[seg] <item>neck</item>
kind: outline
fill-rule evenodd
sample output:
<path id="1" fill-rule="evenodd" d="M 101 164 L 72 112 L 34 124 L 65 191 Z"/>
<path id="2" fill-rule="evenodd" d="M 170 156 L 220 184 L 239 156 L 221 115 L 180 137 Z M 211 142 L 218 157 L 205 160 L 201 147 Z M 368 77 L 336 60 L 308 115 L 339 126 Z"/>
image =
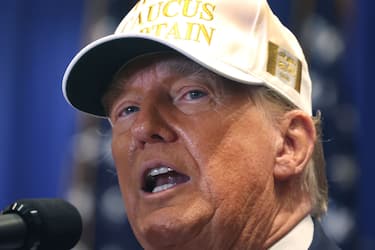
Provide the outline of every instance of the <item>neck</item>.
<path id="1" fill-rule="evenodd" d="M 262 221 L 254 229 L 254 224 L 245 226 L 236 243 L 229 249 L 268 249 L 288 233 L 302 220 L 311 212 L 311 202 L 308 194 L 302 192 L 293 196 L 289 194 L 288 198 L 279 196 L 277 209 L 273 210 L 271 214 L 266 215 L 262 217 Z M 266 220 L 263 218 L 269 218 Z"/>
<path id="2" fill-rule="evenodd" d="M 310 213 L 311 209 L 311 203 L 309 198 L 307 195 L 303 195 L 299 201 L 294 201 L 293 204 L 284 204 L 279 211 L 275 217 L 272 228 L 268 237 L 264 245 L 264 249 L 268 249 L 275 243 L 283 237 L 289 232 L 302 220 Z"/>

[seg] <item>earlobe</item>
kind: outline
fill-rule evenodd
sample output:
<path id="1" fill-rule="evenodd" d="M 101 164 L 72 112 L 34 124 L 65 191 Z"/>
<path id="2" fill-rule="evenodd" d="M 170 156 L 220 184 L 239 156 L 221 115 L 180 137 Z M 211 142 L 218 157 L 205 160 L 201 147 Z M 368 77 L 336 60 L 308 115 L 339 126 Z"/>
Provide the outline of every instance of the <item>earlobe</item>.
<path id="1" fill-rule="evenodd" d="M 285 114 L 280 124 L 280 136 L 278 141 L 277 139 L 277 152 L 274 170 L 274 176 L 276 180 L 284 181 L 302 173 L 312 155 L 316 138 L 316 131 L 311 117 L 303 111 L 297 110 L 293 110 Z"/>

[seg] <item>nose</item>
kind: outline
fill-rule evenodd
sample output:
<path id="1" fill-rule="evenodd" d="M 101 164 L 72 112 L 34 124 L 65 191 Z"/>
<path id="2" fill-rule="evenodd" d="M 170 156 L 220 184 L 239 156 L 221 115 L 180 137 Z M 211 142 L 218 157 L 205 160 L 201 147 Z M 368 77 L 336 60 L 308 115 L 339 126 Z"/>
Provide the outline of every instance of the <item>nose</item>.
<path id="1" fill-rule="evenodd" d="M 144 149 L 146 144 L 165 143 L 169 143 L 174 141 L 177 139 L 177 135 L 171 124 L 168 123 L 162 113 L 157 106 L 151 106 L 147 107 L 144 105 L 137 114 L 136 120 L 134 122 L 131 129 L 132 138 L 137 149 Z"/>

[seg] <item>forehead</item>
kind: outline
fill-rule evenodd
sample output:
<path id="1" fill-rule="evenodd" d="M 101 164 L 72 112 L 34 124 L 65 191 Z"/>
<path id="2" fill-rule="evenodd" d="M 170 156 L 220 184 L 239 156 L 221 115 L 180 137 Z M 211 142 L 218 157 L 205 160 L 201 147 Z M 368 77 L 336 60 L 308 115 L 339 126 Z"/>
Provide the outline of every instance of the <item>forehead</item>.
<path id="1" fill-rule="evenodd" d="M 168 52 L 150 54 L 140 56 L 125 64 L 120 69 L 115 75 L 112 82 L 103 97 L 102 102 L 107 112 L 109 113 L 114 103 L 127 93 L 134 86 L 143 88 L 143 84 L 147 84 L 149 88 L 167 83 L 167 88 L 171 86 L 180 79 L 207 85 L 218 94 L 221 96 L 228 95 L 240 95 L 246 93 L 252 100 L 252 93 L 256 87 L 249 85 L 236 82 L 227 79 L 205 68 L 186 57 L 176 53 Z M 160 84 L 154 85 L 158 80 Z"/>
<path id="2" fill-rule="evenodd" d="M 145 74 L 165 75 L 172 74 L 181 76 L 185 77 L 196 78 L 196 80 L 221 80 L 222 78 L 216 74 L 204 68 L 200 65 L 185 57 L 181 55 L 173 53 L 163 52 L 165 53 L 160 53 L 144 55 L 136 58 L 129 62 L 124 65 L 116 74 L 114 78 L 113 84 L 117 84 L 124 85 L 128 82 L 131 81 L 134 76 Z"/>
<path id="3" fill-rule="evenodd" d="M 115 75 L 112 81 L 104 95 L 102 101 L 107 111 L 111 108 L 112 104 L 125 93 L 130 84 L 136 80 L 141 81 L 148 82 L 150 78 L 154 81 L 159 75 L 161 79 L 171 77 L 175 77 L 186 78 L 191 81 L 199 82 L 221 88 L 224 84 L 225 79 L 214 73 L 206 69 L 189 59 L 179 54 L 168 52 L 164 52 L 162 53 L 157 53 L 140 56 L 123 65 Z"/>

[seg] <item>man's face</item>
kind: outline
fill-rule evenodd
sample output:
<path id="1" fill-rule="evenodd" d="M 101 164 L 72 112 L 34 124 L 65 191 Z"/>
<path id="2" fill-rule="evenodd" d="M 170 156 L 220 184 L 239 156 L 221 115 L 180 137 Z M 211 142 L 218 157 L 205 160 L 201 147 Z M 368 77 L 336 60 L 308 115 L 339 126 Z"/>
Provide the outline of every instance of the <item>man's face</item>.
<path id="1" fill-rule="evenodd" d="M 113 137 L 112 148 L 119 181 L 124 199 L 128 217 L 136 236 L 144 247 L 150 249 L 167 249 L 176 246 L 176 249 L 194 249 L 193 245 L 206 246 L 215 249 L 227 249 L 238 240 L 236 236 L 245 230 L 252 233 L 249 238 L 261 237 L 268 229 L 275 202 L 273 169 L 276 152 L 274 140 L 277 132 L 260 107 L 254 103 L 249 94 L 249 86 L 219 80 L 203 70 L 194 73 L 187 59 L 161 56 L 143 59 L 143 63 L 136 62 L 118 74 L 117 82 L 123 84 L 120 95 L 116 96 L 110 111 L 110 117 L 113 127 Z"/>

